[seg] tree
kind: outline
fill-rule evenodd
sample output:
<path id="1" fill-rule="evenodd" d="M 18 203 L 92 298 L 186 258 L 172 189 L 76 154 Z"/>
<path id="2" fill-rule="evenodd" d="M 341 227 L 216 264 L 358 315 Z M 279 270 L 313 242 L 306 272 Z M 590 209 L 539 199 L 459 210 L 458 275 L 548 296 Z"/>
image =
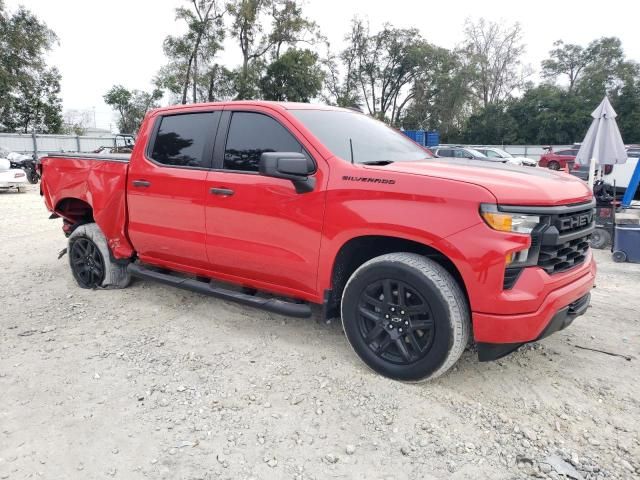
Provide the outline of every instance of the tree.
<path id="1" fill-rule="evenodd" d="M 129 90 L 120 85 L 114 85 L 103 97 L 106 104 L 112 107 L 118 114 L 118 128 L 121 133 L 136 133 L 139 128 L 146 113 L 151 109 L 159 106 L 157 102 L 162 96 L 162 92 L 157 89 L 150 93 L 138 90 Z"/>
<path id="2" fill-rule="evenodd" d="M 412 95 L 408 88 L 419 73 L 427 51 L 431 48 L 421 37 L 416 29 L 398 29 L 386 23 L 380 32 L 371 35 L 368 25 L 356 18 L 352 22 L 351 32 L 346 39 L 351 42 L 341 56 L 347 59 L 353 59 L 353 67 L 352 74 L 368 112 L 379 119 L 385 119 L 392 123 L 397 123 L 403 108 L 410 100 Z M 347 82 L 352 80 L 347 77 Z"/>
<path id="3" fill-rule="evenodd" d="M 267 100 L 303 102 L 307 102 L 318 95 L 322 87 L 324 74 L 318 62 L 318 55 L 308 50 L 301 50 L 293 48 L 288 50 L 268 66 L 265 75 L 260 82 L 263 98 Z"/>
<path id="4" fill-rule="evenodd" d="M 315 44 L 320 37 L 315 23 L 303 17 L 301 9 L 294 0 L 233 0 L 228 7 L 229 13 L 232 19 L 231 28 L 231 36 L 237 40 L 242 56 L 242 63 L 235 73 L 237 99 L 246 99 L 259 97 L 260 91 L 260 79 L 270 62 L 268 58 L 271 54 L 273 60 L 277 62 L 286 47 L 294 48 L 300 43 L 311 45 Z"/>
<path id="5" fill-rule="evenodd" d="M 515 142 L 517 135 L 517 126 L 513 120 L 506 103 L 497 104 L 495 103 L 489 105 L 478 112 L 471 115 L 467 121 L 463 132 L 462 139 L 465 143 L 487 144 L 507 144 Z"/>
<path id="6" fill-rule="evenodd" d="M 624 85 L 624 79 L 633 75 L 633 65 L 626 60 L 621 41 L 614 37 L 605 37 L 591 41 L 586 47 L 572 44 L 564 44 L 560 39 L 554 43 L 555 48 L 550 51 L 550 58 L 542 62 L 542 76 L 553 82 L 556 82 L 566 76 L 569 82 L 568 91 L 587 97 L 590 101 L 600 101 L 604 95 L 608 94 Z"/>
<path id="7" fill-rule="evenodd" d="M 439 130 L 442 142 L 455 142 L 460 141 L 460 133 L 469 115 L 476 103 L 473 96 L 470 86 L 474 73 L 464 61 L 463 56 L 459 51 L 450 51 L 444 48 L 434 47 L 425 59 L 422 67 L 412 86 L 412 98 L 410 104 L 403 113 L 401 120 L 402 126 L 407 129 Z"/>
<path id="8" fill-rule="evenodd" d="M 523 67 L 521 59 L 525 49 L 522 39 L 521 27 L 519 23 L 504 27 L 497 23 L 487 21 L 482 18 L 474 22 L 468 18 L 465 24 L 465 34 L 464 49 L 467 61 L 477 74 L 472 83 L 473 91 L 484 107 L 492 103 L 499 103 L 509 98 L 515 90 L 523 85 L 528 72 Z"/>
<path id="9" fill-rule="evenodd" d="M 591 122 L 590 112 L 596 107 L 594 105 L 560 87 L 551 85 L 541 85 L 536 87 L 530 86 L 521 98 L 512 101 L 508 111 L 516 128 L 513 143 L 536 144 L 569 144 L 582 140 Z"/>
<path id="10" fill-rule="evenodd" d="M 550 58 L 542 61 L 542 74 L 543 78 L 550 79 L 554 81 L 565 74 L 568 78 L 569 84 L 568 90 L 572 91 L 586 66 L 593 61 L 592 50 L 588 48 L 586 49 L 578 45 L 572 44 L 565 44 L 561 39 L 553 43 L 555 48 L 549 52 Z"/>
<path id="11" fill-rule="evenodd" d="M 60 91 L 60 75 L 57 69 L 48 67 L 45 60 L 45 55 L 57 41 L 55 33 L 29 11 L 21 7 L 14 13 L 7 12 L 4 5 L 0 0 L 0 116 L 3 129 L 8 131 L 58 133 L 62 126 Z"/>
<path id="12" fill-rule="evenodd" d="M 236 87 L 238 99 L 254 98 L 257 93 L 257 82 L 260 76 L 256 74 L 258 65 L 250 65 L 255 61 L 260 59 L 274 46 L 274 39 L 264 32 L 263 23 L 261 17 L 267 9 L 273 5 L 273 0 L 234 0 L 228 7 L 232 20 L 231 35 L 238 40 L 242 56 L 242 63 L 236 76 L 237 83 Z"/>
<path id="13" fill-rule="evenodd" d="M 347 108 L 355 108 L 361 111 L 361 97 L 359 93 L 357 81 L 357 54 L 356 43 L 353 37 L 356 32 L 352 29 L 351 33 L 344 37 L 350 47 L 337 56 L 331 52 L 330 44 L 326 42 L 327 52 L 326 58 L 322 62 L 325 73 L 325 90 L 322 94 L 322 99 L 329 104 Z M 343 72 L 341 72 L 340 61 L 343 65 Z"/>
<path id="14" fill-rule="evenodd" d="M 280 0 L 274 2 L 272 6 L 273 29 L 270 35 L 270 40 L 274 47 L 274 57 L 277 61 L 280 57 L 282 47 L 286 45 L 295 46 L 301 43 L 305 43 L 310 46 L 315 45 L 320 39 L 320 35 L 318 29 L 317 24 L 303 16 L 301 7 L 295 0 Z"/>
<path id="15" fill-rule="evenodd" d="M 66 110 L 63 115 L 63 131 L 65 134 L 80 135 L 84 135 L 88 127 L 93 124 L 94 114 L 91 110 L 73 110 Z"/>
<path id="16" fill-rule="evenodd" d="M 611 95 L 612 103 L 618 115 L 617 120 L 622 137 L 626 143 L 640 143 L 640 65 L 633 63 L 628 63 L 629 72 L 624 80 L 624 85 L 618 90 Z"/>
<path id="17" fill-rule="evenodd" d="M 550 58 L 542 62 L 543 75 L 554 83 L 566 76 L 569 81 L 567 93 L 577 98 L 559 94 L 563 99 L 557 108 L 561 111 L 569 105 L 580 103 L 580 115 L 586 115 L 586 121 L 590 121 L 589 115 L 605 95 L 609 96 L 618 114 L 617 120 L 624 138 L 627 142 L 640 141 L 640 127 L 638 127 L 640 99 L 640 68 L 637 63 L 627 60 L 620 39 L 613 37 L 605 37 L 591 41 L 586 47 L 575 45 L 566 45 L 561 40 L 554 43 L 555 48 L 550 53 Z M 575 118 L 576 125 L 584 127 L 584 119 Z M 565 125 L 573 132 L 575 128 Z"/>
<path id="18" fill-rule="evenodd" d="M 222 47 L 221 43 L 224 38 L 223 19 L 225 12 L 220 5 L 220 0 L 189 0 L 189 8 L 183 7 L 176 8 L 176 20 L 183 21 L 187 24 L 187 32 L 180 36 L 166 36 L 163 47 L 170 62 L 160 70 L 156 83 L 160 88 L 165 88 L 174 94 L 180 95 L 182 105 L 188 102 L 189 96 L 189 87 L 191 87 L 191 101 L 195 103 L 199 100 L 199 87 L 203 81 L 207 85 L 210 80 L 210 75 L 215 66 L 211 66 L 211 61 Z"/>

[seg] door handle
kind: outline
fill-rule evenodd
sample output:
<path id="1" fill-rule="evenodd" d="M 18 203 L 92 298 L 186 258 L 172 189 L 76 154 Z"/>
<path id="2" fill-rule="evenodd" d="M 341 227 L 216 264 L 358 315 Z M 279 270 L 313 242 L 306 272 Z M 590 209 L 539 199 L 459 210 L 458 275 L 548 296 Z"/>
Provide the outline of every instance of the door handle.
<path id="1" fill-rule="evenodd" d="M 150 186 L 151 184 L 151 182 L 144 180 L 134 180 L 132 183 L 134 187 L 142 187 L 146 188 Z"/>
<path id="2" fill-rule="evenodd" d="M 211 194 L 222 196 L 231 196 L 234 194 L 234 190 L 225 188 L 211 188 L 210 191 Z"/>

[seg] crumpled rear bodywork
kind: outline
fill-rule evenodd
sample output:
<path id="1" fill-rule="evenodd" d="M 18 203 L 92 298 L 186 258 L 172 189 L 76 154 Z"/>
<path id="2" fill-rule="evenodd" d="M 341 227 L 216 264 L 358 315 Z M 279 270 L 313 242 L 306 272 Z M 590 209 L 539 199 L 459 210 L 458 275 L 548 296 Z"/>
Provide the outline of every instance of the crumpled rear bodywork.
<path id="1" fill-rule="evenodd" d="M 92 221 L 96 222 L 106 237 L 112 254 L 116 258 L 130 258 L 134 251 L 126 233 L 127 218 L 126 197 L 126 183 L 129 163 L 119 160 L 91 158 L 55 156 L 42 158 L 42 172 L 41 193 L 48 209 L 65 219 L 65 232 L 69 233 L 76 225 Z"/>

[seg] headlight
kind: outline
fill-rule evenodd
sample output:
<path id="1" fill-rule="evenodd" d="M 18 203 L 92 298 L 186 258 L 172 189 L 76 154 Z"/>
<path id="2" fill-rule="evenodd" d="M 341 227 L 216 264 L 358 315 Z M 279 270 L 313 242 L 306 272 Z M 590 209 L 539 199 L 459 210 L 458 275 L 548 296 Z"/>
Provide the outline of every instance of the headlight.
<path id="1" fill-rule="evenodd" d="M 496 205 L 490 205 L 482 204 L 480 210 L 481 216 L 488 225 L 495 230 L 514 233 L 526 234 L 530 234 L 540 222 L 540 217 L 535 215 L 530 215 L 515 213 L 510 213 L 500 212 Z M 529 259 L 529 248 L 516 252 L 509 253 L 505 257 L 505 263 L 510 266 L 522 265 L 526 265 Z"/>
<path id="2" fill-rule="evenodd" d="M 501 231 L 517 233 L 530 234 L 533 230 L 540 222 L 540 216 L 512 213 L 508 213 L 500 212 L 495 205 L 481 205 L 481 215 L 486 223 L 493 229 Z"/>

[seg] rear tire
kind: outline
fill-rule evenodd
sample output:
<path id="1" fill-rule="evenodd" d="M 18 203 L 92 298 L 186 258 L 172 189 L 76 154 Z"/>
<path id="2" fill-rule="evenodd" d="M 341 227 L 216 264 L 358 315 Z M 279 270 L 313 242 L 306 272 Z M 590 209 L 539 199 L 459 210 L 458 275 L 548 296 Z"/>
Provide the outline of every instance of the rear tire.
<path id="1" fill-rule="evenodd" d="M 611 241 L 611 237 L 610 233 L 606 230 L 601 228 L 596 228 L 593 233 L 591 239 L 591 247 L 595 249 L 604 249 L 608 245 L 610 245 Z"/>
<path id="2" fill-rule="evenodd" d="M 80 287 L 89 289 L 102 288 L 124 288 L 129 285 L 131 278 L 126 264 L 116 263 L 111 257 L 106 238 L 95 222 L 78 226 L 69 237 L 68 246 L 69 263 L 74 277 Z"/>
<path id="3" fill-rule="evenodd" d="M 469 310 L 466 298 L 460 286 L 450 273 L 439 264 L 423 256 L 412 253 L 392 253 L 377 257 L 365 263 L 354 272 L 344 289 L 341 307 L 343 328 L 350 344 L 358 356 L 374 371 L 392 379 L 413 382 L 436 378 L 451 368 L 461 356 L 469 340 L 471 328 Z"/>
<path id="4" fill-rule="evenodd" d="M 560 170 L 560 164 L 556 161 L 550 161 L 548 164 L 548 168 L 552 170 Z"/>

